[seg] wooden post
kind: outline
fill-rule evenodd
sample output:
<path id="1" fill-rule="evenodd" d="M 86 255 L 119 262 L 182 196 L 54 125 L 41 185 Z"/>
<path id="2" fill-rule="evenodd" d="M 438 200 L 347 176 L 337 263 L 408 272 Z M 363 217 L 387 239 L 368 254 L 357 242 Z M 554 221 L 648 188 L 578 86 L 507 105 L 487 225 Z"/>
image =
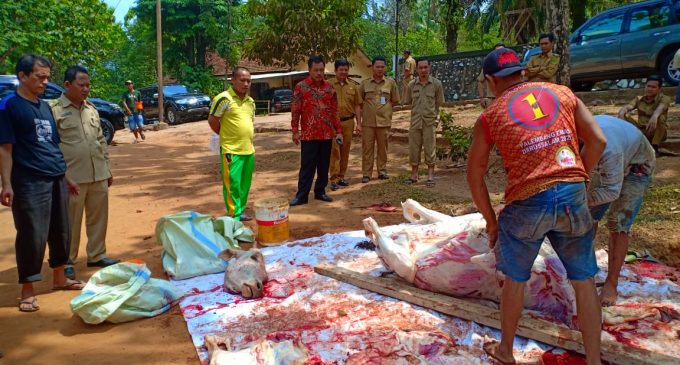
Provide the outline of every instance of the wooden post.
<path id="1" fill-rule="evenodd" d="M 162 42 L 162 35 L 161 12 L 161 0 L 156 0 L 156 35 L 157 45 L 156 49 L 157 55 L 158 97 L 158 116 L 159 124 L 164 123 L 164 109 L 163 86 Z"/>

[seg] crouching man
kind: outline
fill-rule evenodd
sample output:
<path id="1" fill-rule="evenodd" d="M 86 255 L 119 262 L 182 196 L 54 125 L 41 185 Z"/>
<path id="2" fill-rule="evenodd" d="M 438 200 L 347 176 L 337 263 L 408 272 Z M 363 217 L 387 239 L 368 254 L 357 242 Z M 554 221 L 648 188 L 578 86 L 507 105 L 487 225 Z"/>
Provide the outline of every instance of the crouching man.
<path id="1" fill-rule="evenodd" d="M 603 131 L 608 143 L 595 169 L 591 189 L 588 194 L 588 201 L 593 219 L 599 222 L 608 211 L 606 226 L 610 233 L 609 242 L 609 257 L 607 277 L 600 296 L 602 305 L 606 306 L 615 304 L 617 297 L 617 287 L 620 270 L 624 262 L 628 247 L 630 230 L 643 201 L 644 195 L 651 182 L 655 166 L 655 151 L 643 133 L 633 125 L 611 116 L 599 115 L 594 118 Z"/>

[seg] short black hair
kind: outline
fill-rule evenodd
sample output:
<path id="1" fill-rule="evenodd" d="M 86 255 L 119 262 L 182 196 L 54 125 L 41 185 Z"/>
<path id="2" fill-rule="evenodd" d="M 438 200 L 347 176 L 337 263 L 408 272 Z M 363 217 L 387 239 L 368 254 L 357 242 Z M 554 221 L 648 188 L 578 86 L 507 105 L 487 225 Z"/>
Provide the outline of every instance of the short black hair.
<path id="1" fill-rule="evenodd" d="M 76 79 L 77 73 L 83 73 L 89 75 L 89 74 L 88 70 L 84 67 L 80 65 L 71 65 L 66 71 L 64 77 L 64 81 L 67 81 L 72 82 Z"/>
<path id="2" fill-rule="evenodd" d="M 384 56 L 375 56 L 372 60 L 371 65 L 373 65 L 377 62 L 375 61 L 383 61 L 386 65 L 386 60 Z"/>
<path id="3" fill-rule="evenodd" d="M 422 61 L 426 61 L 429 65 L 431 62 L 431 60 L 426 56 L 422 56 L 415 59 L 416 63 L 417 64 Z"/>
<path id="4" fill-rule="evenodd" d="M 308 61 L 308 68 L 311 69 L 313 64 L 317 64 L 320 63 L 324 65 L 325 67 L 325 62 L 322 56 L 318 55 L 313 55 L 315 56 L 311 56 Z"/>
<path id="5" fill-rule="evenodd" d="M 349 67 L 350 66 L 349 62 L 345 59 L 337 59 L 334 64 L 335 71 L 336 70 L 341 66 L 345 66 Z"/>
<path id="6" fill-rule="evenodd" d="M 245 72 L 243 71 L 250 73 L 249 69 L 245 67 L 241 66 L 235 66 L 232 71 L 232 78 L 236 76 L 239 72 Z"/>
<path id="7" fill-rule="evenodd" d="M 22 72 L 26 75 L 30 75 L 33 71 L 35 64 L 37 64 L 43 67 L 52 68 L 52 64 L 46 57 L 34 54 L 24 54 L 18 59 L 15 69 L 15 73 L 18 77 L 20 72 Z"/>
<path id="8" fill-rule="evenodd" d="M 551 32 L 547 32 L 549 33 L 541 33 L 538 38 L 539 44 L 541 39 L 546 38 L 551 42 L 555 42 L 556 39 L 554 34 Z"/>
<path id="9" fill-rule="evenodd" d="M 505 48 L 507 46 L 504 43 L 500 42 L 498 44 L 497 42 L 494 46 L 494 49 L 501 47 Z"/>
<path id="10" fill-rule="evenodd" d="M 657 81 L 659 86 L 659 88 L 662 84 L 662 79 L 659 75 L 655 74 L 651 74 L 653 75 L 648 76 L 646 82 L 653 81 Z"/>

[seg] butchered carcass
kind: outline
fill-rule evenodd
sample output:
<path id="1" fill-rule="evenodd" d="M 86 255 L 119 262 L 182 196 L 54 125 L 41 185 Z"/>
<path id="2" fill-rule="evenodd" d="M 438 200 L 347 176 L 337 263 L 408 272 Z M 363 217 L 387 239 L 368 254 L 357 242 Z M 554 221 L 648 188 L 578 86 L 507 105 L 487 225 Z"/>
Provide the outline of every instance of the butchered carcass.
<path id="1" fill-rule="evenodd" d="M 458 217 L 453 217 L 424 208 L 417 202 L 410 199 L 402 204 L 405 218 L 416 225 L 406 227 L 389 235 L 382 231 L 374 219 L 368 217 L 363 221 L 366 232 L 375 245 L 377 254 L 386 267 L 417 287 L 427 290 L 456 296 L 486 299 L 499 303 L 501 292 L 501 287 L 504 276 L 495 269 L 495 255 L 488 245 L 488 236 L 485 230 L 485 221 L 480 214 L 470 214 Z M 566 272 L 558 257 L 549 245 L 544 243 L 534 264 L 525 295 L 525 308 L 537 311 L 574 328 L 575 300 L 573 290 L 566 276 Z"/>

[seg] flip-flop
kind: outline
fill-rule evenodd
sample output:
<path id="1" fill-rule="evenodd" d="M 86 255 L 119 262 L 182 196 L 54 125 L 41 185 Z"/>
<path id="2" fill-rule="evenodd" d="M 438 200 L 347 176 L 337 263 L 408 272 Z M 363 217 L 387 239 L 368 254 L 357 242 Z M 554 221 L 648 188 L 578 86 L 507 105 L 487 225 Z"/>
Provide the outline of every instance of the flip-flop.
<path id="1" fill-rule="evenodd" d="M 491 346 L 493 346 L 500 343 L 499 342 L 494 340 L 483 344 L 483 349 L 488 356 L 502 365 L 517 365 L 516 361 L 508 362 L 502 360 L 498 358 L 495 354 L 490 351 Z"/>
<path id="2" fill-rule="evenodd" d="M 19 302 L 19 311 L 26 312 L 34 312 L 39 310 L 40 308 L 37 302 L 37 298 L 35 296 L 31 296 L 23 299 Z M 24 308 L 20 307 L 23 305 L 30 305 L 30 307 L 28 308 Z"/>
<path id="3" fill-rule="evenodd" d="M 431 188 L 431 187 L 435 187 L 436 184 L 434 180 L 432 179 L 428 179 L 426 182 L 426 187 Z"/>
<path id="4" fill-rule="evenodd" d="M 52 290 L 56 291 L 59 290 L 81 290 L 83 289 L 85 285 L 82 281 L 78 280 L 72 280 L 68 279 L 65 285 L 61 286 L 53 286 Z"/>
<path id="5" fill-rule="evenodd" d="M 418 179 L 415 179 L 409 178 L 404 181 L 404 183 L 407 185 L 412 185 L 417 183 L 418 181 Z"/>
<path id="6" fill-rule="evenodd" d="M 376 211 L 383 212 L 387 212 L 389 213 L 397 211 L 397 207 L 390 205 L 392 204 L 386 203 L 381 203 L 379 204 L 374 204 L 366 208 L 366 209 Z"/>

